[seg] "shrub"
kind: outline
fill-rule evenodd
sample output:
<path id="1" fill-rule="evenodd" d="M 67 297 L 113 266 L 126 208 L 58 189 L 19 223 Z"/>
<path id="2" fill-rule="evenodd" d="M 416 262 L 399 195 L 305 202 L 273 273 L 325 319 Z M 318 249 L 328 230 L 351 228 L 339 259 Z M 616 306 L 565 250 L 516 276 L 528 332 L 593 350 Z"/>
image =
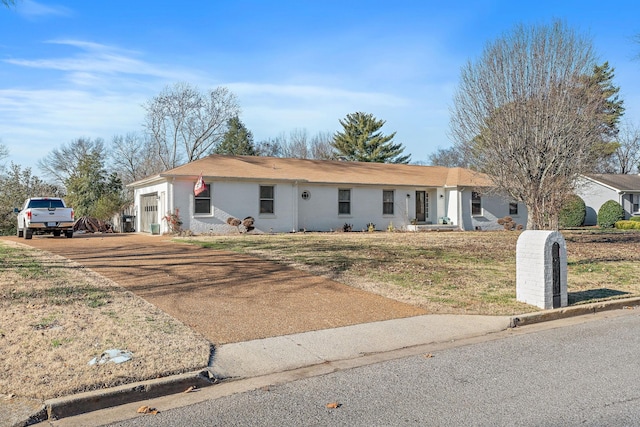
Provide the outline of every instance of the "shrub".
<path id="1" fill-rule="evenodd" d="M 579 227 L 583 225 L 586 215 L 586 205 L 584 201 L 580 196 L 573 194 L 566 200 L 559 213 L 558 220 L 560 228 L 564 228 Z"/>
<path id="2" fill-rule="evenodd" d="M 617 202 L 613 200 L 609 200 L 603 204 L 600 208 L 598 212 L 597 219 L 598 226 L 602 228 L 613 228 L 616 222 L 624 219 L 624 211 L 622 206 Z"/>
<path id="3" fill-rule="evenodd" d="M 505 230 L 509 231 L 516 230 L 522 230 L 523 226 L 515 222 L 512 217 L 508 216 L 505 217 L 497 220 L 498 224 L 503 226 Z"/>
<path id="4" fill-rule="evenodd" d="M 640 222 L 640 216 L 633 216 L 629 218 L 629 221 Z"/>
<path id="5" fill-rule="evenodd" d="M 616 229 L 627 230 L 631 230 L 636 229 L 640 230 L 640 222 L 636 220 L 620 220 L 622 221 L 617 221 L 614 225 Z"/>

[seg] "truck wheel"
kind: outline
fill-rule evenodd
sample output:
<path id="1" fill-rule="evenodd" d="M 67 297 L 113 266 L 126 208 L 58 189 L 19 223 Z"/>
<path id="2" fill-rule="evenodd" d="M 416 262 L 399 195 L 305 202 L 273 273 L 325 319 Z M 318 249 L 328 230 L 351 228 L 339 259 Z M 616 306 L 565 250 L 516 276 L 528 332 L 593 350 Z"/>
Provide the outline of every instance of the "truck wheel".
<path id="1" fill-rule="evenodd" d="M 17 231 L 17 236 L 18 238 L 22 238 L 23 236 L 23 230 L 22 230 L 18 228 Z"/>
<path id="2" fill-rule="evenodd" d="M 54 230 L 53 232 L 53 236 L 55 237 L 59 237 L 61 235 L 61 231 L 59 230 Z"/>
<path id="3" fill-rule="evenodd" d="M 73 230 L 68 230 L 64 232 L 66 233 L 65 234 L 66 238 L 72 238 L 73 236 Z"/>
<path id="4" fill-rule="evenodd" d="M 32 235 L 33 231 L 30 229 L 26 228 L 24 230 L 24 238 L 27 239 L 32 239 Z"/>

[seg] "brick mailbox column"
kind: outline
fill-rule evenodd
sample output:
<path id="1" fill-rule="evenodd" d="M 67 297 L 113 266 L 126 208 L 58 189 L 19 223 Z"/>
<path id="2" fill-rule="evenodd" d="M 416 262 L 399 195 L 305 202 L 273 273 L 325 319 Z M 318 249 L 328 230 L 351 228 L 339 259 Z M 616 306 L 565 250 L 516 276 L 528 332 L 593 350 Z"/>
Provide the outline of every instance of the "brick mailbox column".
<path id="1" fill-rule="evenodd" d="M 516 251 L 516 292 L 517 300 L 546 309 L 564 307 L 568 305 L 567 284 L 567 264 L 566 243 L 562 235 L 556 231 L 528 230 L 522 233 L 518 239 Z"/>

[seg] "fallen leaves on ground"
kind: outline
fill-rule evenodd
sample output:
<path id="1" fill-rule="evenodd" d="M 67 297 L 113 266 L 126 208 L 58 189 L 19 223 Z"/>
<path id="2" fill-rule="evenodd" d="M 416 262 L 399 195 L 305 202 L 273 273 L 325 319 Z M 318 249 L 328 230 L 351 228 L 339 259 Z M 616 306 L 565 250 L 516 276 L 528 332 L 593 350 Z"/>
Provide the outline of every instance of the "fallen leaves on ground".
<path id="1" fill-rule="evenodd" d="M 150 414 L 155 415 L 159 413 L 159 411 L 155 408 L 145 405 L 138 408 L 137 413 L 146 414 Z"/>
<path id="2" fill-rule="evenodd" d="M 338 407 L 343 406 L 339 403 L 337 402 L 334 402 L 326 404 L 326 408 L 331 409 L 340 408 Z"/>

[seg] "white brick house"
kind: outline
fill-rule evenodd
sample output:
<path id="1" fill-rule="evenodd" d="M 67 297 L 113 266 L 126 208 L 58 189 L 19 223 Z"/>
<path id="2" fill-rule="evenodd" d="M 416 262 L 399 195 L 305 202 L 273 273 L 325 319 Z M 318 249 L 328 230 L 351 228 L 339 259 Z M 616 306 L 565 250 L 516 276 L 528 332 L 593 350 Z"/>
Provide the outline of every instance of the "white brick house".
<path id="1" fill-rule="evenodd" d="M 587 209 L 584 225 L 597 225 L 597 214 L 601 206 L 609 200 L 613 200 L 621 204 L 625 212 L 625 219 L 635 215 L 640 215 L 640 175 L 626 174 L 595 174 L 582 176 L 578 182 L 576 192 L 585 202 Z"/>
<path id="2" fill-rule="evenodd" d="M 241 219 L 251 216 L 255 219 L 256 232 L 328 231 L 342 228 L 344 224 L 352 224 L 354 231 L 365 229 L 370 222 L 379 230 L 385 230 L 391 224 L 398 229 L 405 229 L 412 223 L 425 226 L 445 225 L 463 230 L 498 229 L 497 219 L 510 215 L 520 224 L 526 225 L 526 210 L 523 204 L 513 203 L 485 194 L 491 183 L 485 175 L 461 168 L 339 161 L 314 160 L 248 156 L 229 156 L 213 155 L 130 184 L 135 198 L 136 231 L 150 232 L 153 224 L 159 224 L 160 232 L 168 231 L 168 223 L 162 219 L 168 213 L 178 211 L 184 227 L 196 233 L 214 232 L 221 233 L 238 232 L 226 223 L 229 217 Z M 194 185 L 201 173 L 208 189 L 198 196 L 194 196 Z"/>

